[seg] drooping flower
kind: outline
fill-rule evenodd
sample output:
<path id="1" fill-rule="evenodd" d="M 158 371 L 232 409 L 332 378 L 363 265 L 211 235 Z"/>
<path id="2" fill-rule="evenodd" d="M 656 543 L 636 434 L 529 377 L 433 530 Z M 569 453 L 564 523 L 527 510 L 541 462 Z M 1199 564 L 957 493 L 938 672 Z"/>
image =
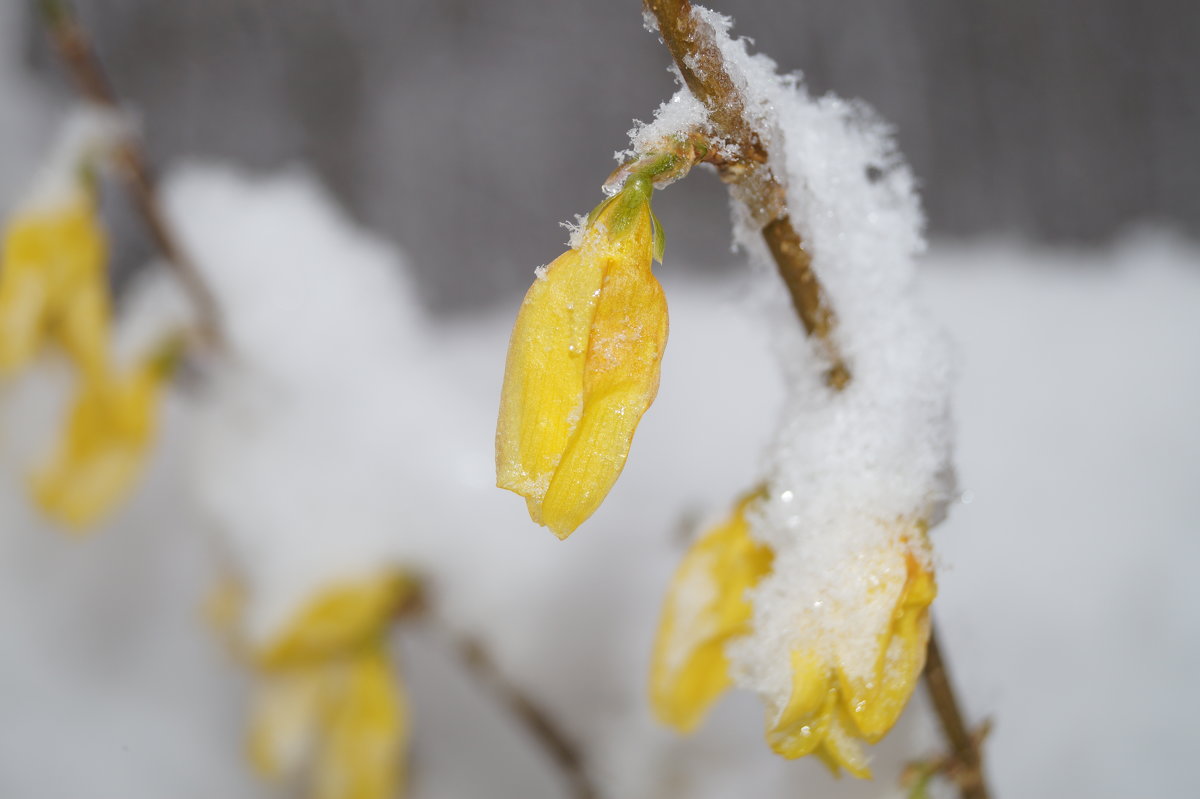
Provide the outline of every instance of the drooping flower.
<path id="1" fill-rule="evenodd" d="M 31 480 L 34 499 L 48 516 L 72 529 L 80 530 L 94 524 L 115 508 L 128 494 L 141 472 L 155 434 L 163 387 L 173 370 L 182 346 L 182 339 L 172 337 L 157 352 L 145 358 L 127 375 L 115 376 L 107 370 L 83 372 L 78 381 L 79 388 L 57 447 L 45 465 L 34 473 Z"/>
<path id="2" fill-rule="evenodd" d="M 922 524 L 913 533 L 919 541 L 902 540 L 914 549 L 905 553 L 902 586 L 889 619 L 875 635 L 871 661 L 865 673 L 857 673 L 846 665 L 854 660 L 847 647 L 860 645 L 858 641 L 828 640 L 820 650 L 795 650 L 791 653 L 792 691 L 787 703 L 768 719 L 767 741 L 776 752 L 791 759 L 815 752 L 836 774 L 839 767 L 858 777 L 871 776 L 860 742 L 876 743 L 892 728 L 909 700 L 924 666 L 929 633 L 928 609 L 937 592 L 933 574 L 918 556 L 926 535 Z M 874 590 L 881 594 L 889 589 L 883 581 Z M 869 590 L 861 601 L 870 603 L 874 598 Z"/>
<path id="3" fill-rule="evenodd" d="M 405 695 L 386 647 L 386 630 L 396 609 L 409 597 L 415 584 L 403 574 L 392 571 L 331 587 L 300 611 L 281 633 L 263 647 L 250 650 L 249 656 L 259 673 L 261 682 L 251 716 L 248 750 L 254 769 L 267 778 L 288 779 L 304 773 L 315 799 L 393 799 L 402 788 L 410 720 Z"/>
<path id="4" fill-rule="evenodd" d="M 3 262 L 0 271 L 0 374 L 12 374 L 27 365 L 47 343 L 53 341 L 61 345 L 82 372 L 93 375 L 106 370 L 110 308 L 106 276 L 107 241 L 98 219 L 94 189 L 80 178 L 71 189 L 59 193 L 51 202 L 37 203 L 13 216 L 4 235 Z"/>
<path id="5" fill-rule="evenodd" d="M 652 259 L 661 259 L 663 237 L 649 204 L 653 185 L 648 177 L 633 176 L 622 190 L 593 211 L 578 243 L 543 270 L 526 295 L 515 324 L 509 348 L 496 437 L 497 485 L 525 496 L 531 518 L 564 539 L 597 509 L 623 468 L 636 426 L 656 395 L 668 328 L 665 297 L 651 270 Z"/>
<path id="6" fill-rule="evenodd" d="M 856 649 L 862 645 L 862 630 L 805 637 L 802 645 L 784 641 L 779 643 L 777 656 L 789 664 L 791 693 L 782 707 L 768 698 L 766 740 L 777 753 L 790 759 L 816 753 L 836 774 L 841 768 L 858 777 L 871 776 L 860 741 L 875 743 L 894 725 L 912 693 L 924 665 L 929 632 L 928 608 L 937 591 L 928 565 L 925 524 L 917 524 L 896 539 L 902 549 L 903 575 L 878 581 L 857 600 L 865 604 L 896 596 L 879 630 L 869 631 L 870 662 L 865 672 L 851 666 L 859 661 Z M 732 680 L 725 645 L 753 632 L 753 603 L 746 593 L 773 570 L 772 551 L 752 538 L 747 516 L 757 498 L 753 495 L 740 501 L 733 516 L 695 542 L 675 574 L 666 600 L 651 667 L 651 702 L 658 718 L 683 733 L 692 730 Z"/>
<path id="7" fill-rule="evenodd" d="M 730 686 L 729 663 L 724 650 L 725 642 L 749 631 L 752 607 L 745 593 L 770 571 L 774 553 L 751 539 L 745 513 L 755 494 L 742 499 L 731 516 L 696 541 L 685 556 L 676 573 L 664 605 L 652 663 L 650 689 L 652 708 L 661 721 L 685 733 L 698 726 L 709 707 Z"/>

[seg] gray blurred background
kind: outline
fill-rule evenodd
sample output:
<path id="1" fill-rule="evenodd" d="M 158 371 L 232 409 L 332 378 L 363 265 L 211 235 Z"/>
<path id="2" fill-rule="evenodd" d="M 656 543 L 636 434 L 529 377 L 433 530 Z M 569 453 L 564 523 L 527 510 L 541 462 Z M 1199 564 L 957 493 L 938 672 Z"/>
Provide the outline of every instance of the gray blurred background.
<path id="1" fill-rule="evenodd" d="M 119 93 L 142 114 L 150 152 L 160 167 L 189 156 L 219 156 L 259 169 L 303 161 L 315 168 L 363 224 L 400 244 L 411 257 L 427 302 L 440 310 L 465 310 L 527 286 L 532 268 L 557 256 L 566 237 L 556 222 L 592 208 L 633 118 L 646 119 L 673 90 L 666 52 L 644 28 L 637 0 L 77 0 L 79 14 L 93 33 Z M 864 98 L 897 125 L 901 145 L 922 181 L 933 234 L 948 236 L 1015 233 L 1035 240 L 1103 243 L 1129 225 L 1149 220 L 1169 223 L 1194 236 L 1200 226 L 1200 93 L 1193 78 L 1200 67 L 1200 3 L 1180 0 L 712 0 L 786 70 L 802 70 L 813 89 Z M 655 203 L 672 241 L 667 268 L 716 268 L 729 261 L 725 195 L 715 178 L 700 176 L 663 194 Z M 27 9 L 7 12 L 19 35 L 4 37 L 21 51 L 7 63 L 29 80 L 65 94 L 60 73 Z M 125 243 L 125 261 L 134 264 L 137 247 Z"/>

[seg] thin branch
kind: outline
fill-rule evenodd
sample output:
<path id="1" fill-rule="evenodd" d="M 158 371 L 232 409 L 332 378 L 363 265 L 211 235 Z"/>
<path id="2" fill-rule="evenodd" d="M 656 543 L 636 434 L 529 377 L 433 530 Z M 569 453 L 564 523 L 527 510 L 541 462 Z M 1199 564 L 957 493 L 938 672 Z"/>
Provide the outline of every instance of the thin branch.
<path id="1" fill-rule="evenodd" d="M 219 310 L 213 295 L 194 264 L 188 259 L 171 230 L 161 209 L 156 186 L 143 151 L 137 142 L 127 138 L 119 147 L 116 156 L 127 189 L 155 244 L 176 274 L 194 306 L 197 315 L 198 333 L 203 343 L 219 348 L 222 344 L 219 321 Z M 70 9 L 66 0 L 39 0 L 39 8 L 49 35 L 79 94 L 95 104 L 119 111 L 120 104 L 86 32 Z"/>
<path id="2" fill-rule="evenodd" d="M 599 795 L 587 775 L 580 747 L 538 703 L 508 678 L 492 658 L 483 643 L 476 638 L 456 633 L 436 610 L 436 596 L 428 580 L 418 579 L 414 589 L 394 614 L 395 621 L 410 620 L 425 624 L 450 644 L 459 658 L 476 680 L 491 690 L 500 701 L 531 735 L 568 781 L 572 799 L 595 799 Z"/>
<path id="3" fill-rule="evenodd" d="M 744 103 L 726 68 L 719 48 L 693 14 L 689 0 L 644 0 L 646 9 L 657 19 L 659 32 L 688 88 L 705 106 L 717 133 L 740 154 L 737 161 L 719 164 L 723 179 L 738 186 L 740 197 L 763 224 L 763 235 L 781 276 L 787 287 L 794 307 L 808 335 L 817 341 L 830 365 L 825 381 L 836 390 L 842 390 L 852 376 L 838 350 L 833 339 L 836 317 L 812 268 L 811 258 L 787 213 L 784 188 L 767 167 L 768 155 L 759 137 L 746 118 Z"/>
<path id="4" fill-rule="evenodd" d="M 950 745 L 955 766 L 952 772 L 954 779 L 958 785 L 962 799 L 990 799 L 990 794 L 984 774 L 979 736 L 971 734 L 965 722 L 941 650 L 936 627 L 931 625 L 924 676 L 927 690 L 947 741 Z"/>
<path id="5" fill-rule="evenodd" d="M 549 756 L 569 782 L 571 796 L 575 799 L 596 799 L 598 793 L 588 777 L 580 748 L 572 739 L 542 707 L 505 676 L 479 641 L 471 638 L 459 638 L 456 646 L 463 661 L 481 682 L 488 685 Z"/>

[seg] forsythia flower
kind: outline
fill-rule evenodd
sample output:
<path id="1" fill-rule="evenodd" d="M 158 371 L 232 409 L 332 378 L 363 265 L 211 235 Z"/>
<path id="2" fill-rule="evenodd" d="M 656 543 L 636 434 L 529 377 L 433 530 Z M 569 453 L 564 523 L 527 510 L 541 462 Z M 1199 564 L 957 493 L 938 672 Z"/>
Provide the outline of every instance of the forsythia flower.
<path id="1" fill-rule="evenodd" d="M 104 232 L 98 221 L 94 191 L 81 180 L 59 200 L 49 205 L 38 205 L 16 215 L 5 232 L 0 280 L 0 374 L 10 374 L 29 363 L 46 341 L 55 340 L 67 351 L 82 372 L 94 374 L 106 368 L 108 328 L 110 311 L 105 268 L 107 246 Z"/>
<path id="2" fill-rule="evenodd" d="M 255 768 L 266 777 L 281 778 L 293 776 L 309 762 L 313 799 L 392 799 L 403 786 L 404 760 L 409 733 L 406 698 L 386 650 L 386 630 L 392 615 L 413 589 L 413 583 L 401 574 L 392 572 L 329 589 L 300 612 L 277 640 L 251 656 L 263 678 L 250 723 L 249 756 Z"/>
<path id="3" fill-rule="evenodd" d="M 752 540 L 744 512 L 756 495 L 743 497 L 732 516 L 696 541 L 679 567 L 665 603 L 652 662 L 650 691 L 652 707 L 661 721 L 683 732 L 692 731 L 700 722 L 706 710 L 731 684 L 724 646 L 729 639 L 749 632 L 752 607 L 744 594 L 772 568 L 773 552 Z"/>
<path id="4" fill-rule="evenodd" d="M 785 705 L 768 709 L 766 740 L 776 752 L 790 759 L 816 753 L 836 774 L 841 767 L 857 777 L 871 776 L 859 740 L 875 743 L 893 726 L 910 697 L 923 667 L 929 634 L 928 608 L 936 593 L 934 578 L 914 552 L 926 546 L 924 525 L 917 525 L 910 536 L 903 537 L 905 573 L 894 610 L 873 644 L 870 670 L 867 674 L 852 674 L 845 666 L 849 659 L 841 640 L 821 641 L 811 648 L 794 649 L 789 654 L 792 691 Z M 745 593 L 772 570 L 772 551 L 751 539 L 746 514 L 756 497 L 742 499 L 731 518 L 699 539 L 684 558 L 671 584 L 658 635 L 651 669 L 651 702 L 659 719 L 683 732 L 692 730 L 731 681 L 724 644 L 752 631 L 752 606 Z M 887 589 L 882 583 L 869 591 Z"/>
<path id="5" fill-rule="evenodd" d="M 182 343 L 182 339 L 170 339 L 159 352 L 145 359 L 127 376 L 115 377 L 106 371 L 81 375 L 80 388 L 69 415 L 63 437 L 48 463 L 32 477 L 32 487 L 35 500 L 48 516 L 70 527 L 78 529 L 91 525 L 113 509 L 128 493 L 140 472 L 155 431 L 163 385 L 172 372 Z"/>
<path id="6" fill-rule="evenodd" d="M 668 328 L 665 298 L 650 266 L 655 258 L 661 260 L 662 234 L 650 207 L 651 181 L 642 175 L 628 179 L 623 190 L 593 211 L 578 247 L 567 251 L 542 271 L 526 295 L 515 324 L 508 353 L 496 438 L 497 485 L 525 496 L 531 518 L 564 539 L 595 511 L 621 473 L 636 426 L 656 395 Z"/>

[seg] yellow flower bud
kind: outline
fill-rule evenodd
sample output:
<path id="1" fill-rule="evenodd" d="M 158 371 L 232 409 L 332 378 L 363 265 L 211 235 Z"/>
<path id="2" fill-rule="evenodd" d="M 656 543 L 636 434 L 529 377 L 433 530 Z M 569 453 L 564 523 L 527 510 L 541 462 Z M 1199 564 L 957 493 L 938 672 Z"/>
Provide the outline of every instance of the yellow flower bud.
<path id="1" fill-rule="evenodd" d="M 404 755 L 409 735 L 409 717 L 405 695 L 385 647 L 385 632 L 393 614 L 415 585 L 400 573 L 391 572 L 329 588 L 303 609 L 275 640 L 252 656 L 262 676 L 250 722 L 248 753 L 252 764 L 261 775 L 275 779 L 290 778 L 307 768 L 313 799 L 393 799 L 403 784 Z"/>
<path id="2" fill-rule="evenodd" d="M 105 270 L 107 247 L 105 234 L 99 223 L 93 193 L 81 186 L 63 201 L 49 207 L 38 207 L 17 215 L 5 231 L 2 270 L 0 274 L 0 374 L 10 374 L 26 365 L 51 337 L 60 343 L 83 372 L 94 375 L 107 367 L 107 336 L 110 312 Z"/>
<path id="3" fill-rule="evenodd" d="M 129 376 L 118 378 L 101 371 L 80 377 L 79 392 L 70 411 L 63 436 L 49 461 L 31 477 L 34 499 L 48 516 L 71 528 L 81 529 L 97 522 L 116 507 L 130 491 L 142 468 L 157 425 L 158 408 L 164 383 L 172 369 L 170 359 L 158 354 L 145 360 Z"/>
<path id="4" fill-rule="evenodd" d="M 757 495 L 743 497 L 731 517 L 701 537 L 689 549 L 674 576 L 664 607 L 652 659 L 650 689 L 651 705 L 658 719 L 682 732 L 689 732 L 699 724 L 709 707 L 730 686 L 729 666 L 723 647 L 728 640 L 749 631 L 752 607 L 744 594 L 770 569 L 773 558 L 771 550 L 751 540 L 745 512 Z"/>
<path id="5" fill-rule="evenodd" d="M 579 244 L 549 265 L 529 289 L 518 315 L 509 347 L 496 437 L 497 485 L 525 496 L 531 518 L 564 539 L 597 509 L 623 468 L 636 426 L 656 395 L 668 327 L 665 297 L 650 267 L 662 238 L 650 207 L 651 181 L 639 177 L 630 179 L 623 190 L 593 212 Z"/>

